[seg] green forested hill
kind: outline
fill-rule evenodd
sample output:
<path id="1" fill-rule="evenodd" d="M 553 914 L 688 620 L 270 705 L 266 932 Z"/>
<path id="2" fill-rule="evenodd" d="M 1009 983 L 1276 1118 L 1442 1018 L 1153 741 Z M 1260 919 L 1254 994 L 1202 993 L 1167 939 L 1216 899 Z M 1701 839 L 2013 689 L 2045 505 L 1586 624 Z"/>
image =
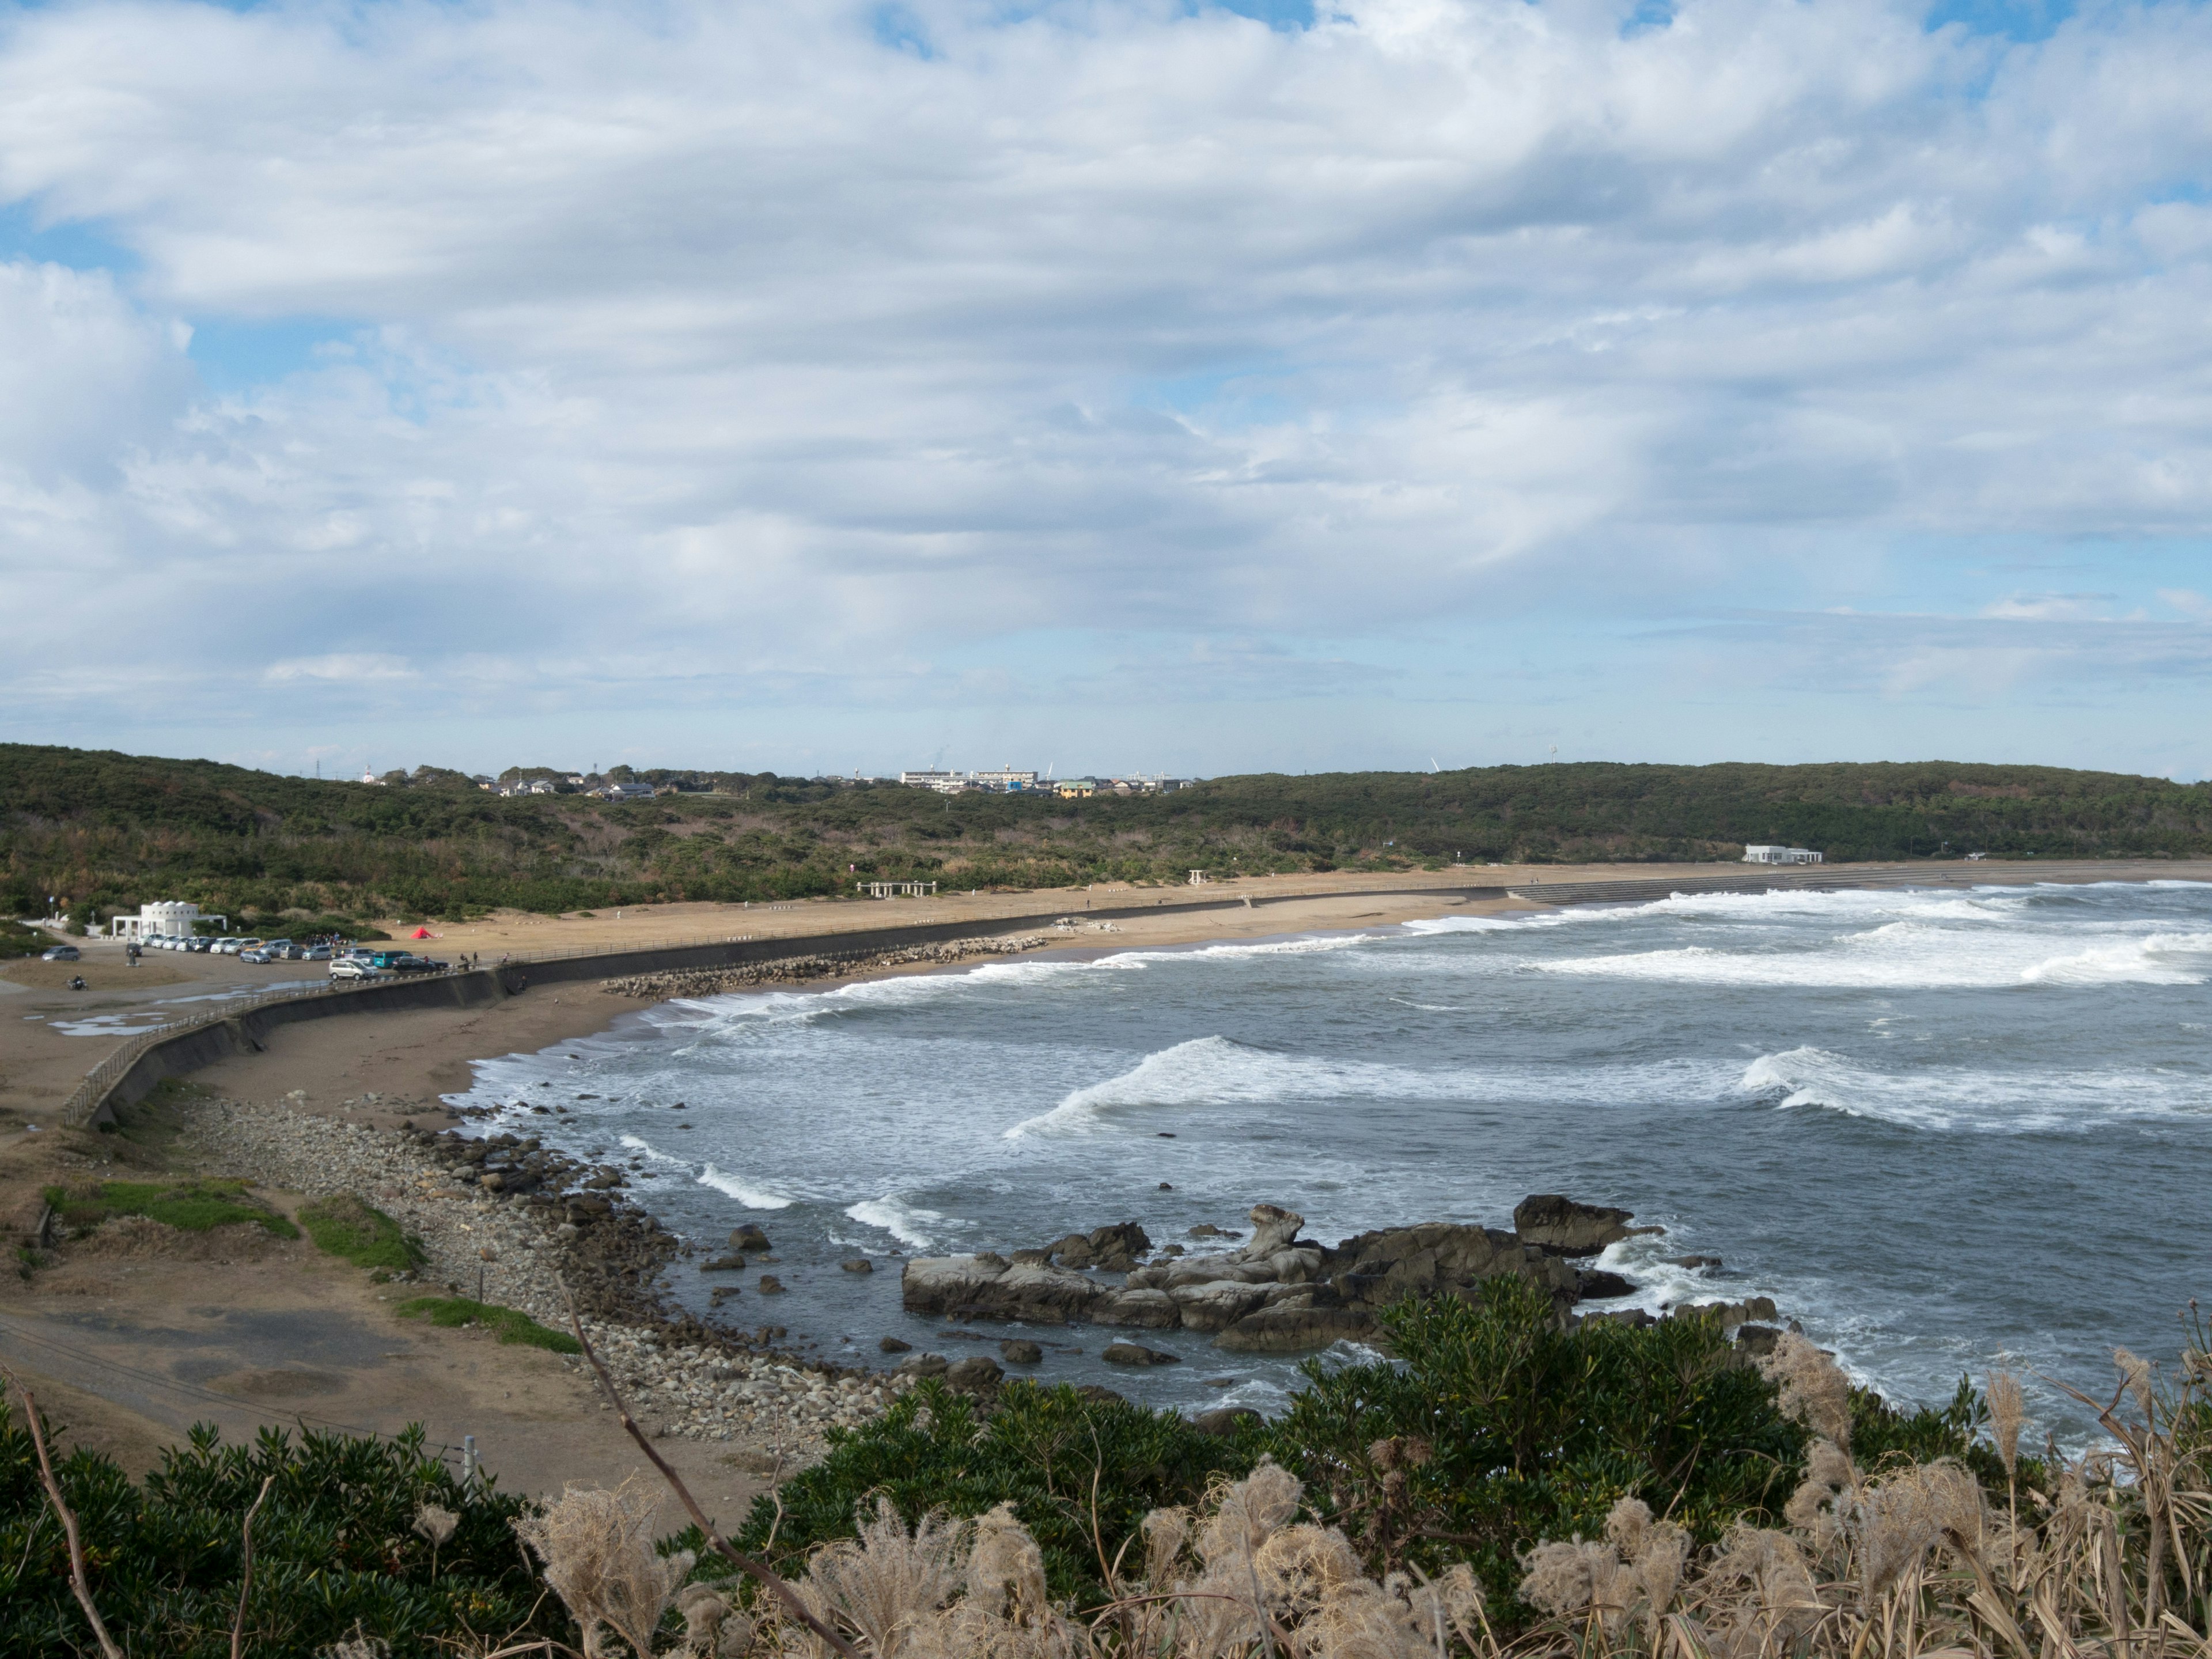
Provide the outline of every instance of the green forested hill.
<path id="1" fill-rule="evenodd" d="M 1787 842 L 1825 850 L 1831 860 L 1919 858 L 1949 851 L 2081 858 L 2212 854 L 2212 787 L 2112 774 L 1945 763 L 1684 767 L 1593 763 L 1457 771 L 1231 776 L 1163 796 L 1066 800 L 976 794 L 947 798 L 898 787 L 737 774 L 640 774 L 713 785 L 711 792 L 615 805 L 571 795 L 498 799 L 454 774 L 422 769 L 386 787 L 293 778 L 204 762 L 0 744 L 0 911 L 27 915 L 52 893 L 102 914 L 159 896 L 191 899 L 228 914 L 456 915 L 504 905 L 551 911 L 664 899 L 757 899 L 849 891 L 856 876 L 919 877 L 963 887 L 1059 885 L 1092 880 L 1177 881 L 1194 866 L 1225 873 L 1432 866 L 1452 860 L 1735 860 L 1746 842 Z"/>

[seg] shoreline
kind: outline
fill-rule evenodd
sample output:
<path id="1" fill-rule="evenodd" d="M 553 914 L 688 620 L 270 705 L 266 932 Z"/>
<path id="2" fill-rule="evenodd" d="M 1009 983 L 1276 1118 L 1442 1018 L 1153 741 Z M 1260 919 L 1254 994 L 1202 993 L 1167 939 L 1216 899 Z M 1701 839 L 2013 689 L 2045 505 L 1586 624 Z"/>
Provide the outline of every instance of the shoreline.
<path id="1" fill-rule="evenodd" d="M 409 1120 L 435 1129 L 463 1122 L 441 1097 L 465 1093 L 475 1081 L 477 1062 L 536 1053 L 597 1035 L 667 997 L 787 988 L 789 979 L 750 985 L 641 987 L 647 995 L 627 994 L 597 979 L 549 981 L 488 1006 L 385 1011 L 373 1019 L 305 1021 L 271 1030 L 264 1052 L 232 1054 L 194 1073 L 196 1085 L 233 1103 L 231 1110 L 270 1114 L 276 1137 L 294 1136 L 330 1147 L 332 1167 L 356 1155 L 406 1161 L 416 1175 L 377 1184 L 408 1194 L 436 1160 L 382 1133 Z M 588 1392 L 556 1357 L 485 1346 L 490 1339 L 478 1332 L 429 1332 L 394 1326 L 392 1313 L 351 1270 L 308 1254 L 289 1289 L 296 1318 L 344 1317 L 363 1331 L 393 1327 L 394 1352 L 412 1339 L 424 1365 L 433 1352 L 453 1352 L 469 1372 L 468 1389 L 449 1396 L 459 1380 L 421 1375 L 404 1396 L 356 1391 L 317 1401 L 316 1412 L 360 1425 L 390 1426 L 398 1411 L 433 1418 L 455 1435 L 507 1421 L 485 1447 L 495 1465 L 543 1471 L 557 1480 L 624 1468 L 635 1449 L 607 1437 Z M 1540 914 L 1556 907 L 1530 898 L 1468 899 L 1443 892 L 1284 896 L 1264 905 L 1119 920 L 1103 928 L 1072 912 L 1079 926 L 1024 949 L 1022 957 L 1085 960 L 1128 950 L 1182 950 L 1376 930 L 1436 915 Z M 261 1270 L 250 1262 L 202 1262 L 170 1274 L 137 1267 L 80 1273 L 79 1310 L 107 1309 L 143 1326 L 130 1363 L 143 1367 L 198 1362 L 191 1341 L 174 1335 L 178 1304 L 229 1298 Z M 761 1387 L 758 1376 L 714 1376 L 731 1364 L 718 1345 L 659 1334 L 688 1316 L 672 1299 L 661 1306 L 661 1320 L 621 1318 L 622 1376 L 653 1385 L 654 1399 L 727 1402 L 739 1386 Z M 52 1371 L 33 1360 L 91 1431 L 143 1445 L 177 1437 L 178 1416 L 147 1409 L 131 1383 L 56 1360 Z M 9 1136 L 7 1171 L 21 1193 L 26 1179 L 94 1174 L 131 1179 L 125 1137 L 51 1133 Z M 2066 878 L 2057 868 L 1995 871 L 1947 866 L 1894 884 L 1934 889 L 2027 884 Z M 919 959 L 809 977 L 796 983 L 813 994 L 905 975 L 966 973 L 979 962 Z M 2177 864 L 2069 872 L 2079 882 L 2205 881 L 2212 871 Z M 452 1247 L 485 1214 L 498 1216 L 515 1206 L 490 1204 L 471 1194 L 436 1202 Z M 16 1334 L 21 1316 L 56 1316 L 47 1297 L 10 1289 L 0 1297 L 0 1334 Z M 237 1403 L 234 1420 L 288 1423 L 300 1408 L 274 1395 L 256 1400 L 252 1384 Z M 498 1419 L 489 1403 L 505 1399 L 509 1378 L 538 1390 L 529 1421 Z M 720 1458 L 732 1446 L 757 1457 L 761 1436 L 750 1423 L 727 1442 L 683 1443 L 690 1451 Z M 704 1478 L 717 1495 L 738 1499 L 730 1488 L 752 1478 L 724 1461 L 708 1462 Z M 769 1360 L 780 1391 L 802 1373 L 796 1360 Z M 266 1175 L 315 1185 L 311 1167 L 283 1171 L 270 1164 Z M 267 1379 L 289 1367 L 264 1363 L 235 1373 Z M 819 1389 L 798 1382 L 799 1400 L 811 1402 Z M 836 1369 L 838 1361 L 826 1354 L 805 1364 Z M 743 1346 L 746 1333 L 732 1326 L 726 1340 Z M 380 1349 L 366 1337 L 355 1345 L 374 1357 Z M 669 1378 L 680 1382 L 680 1395 L 661 1389 Z M 448 1259 L 446 1282 L 459 1282 Z M 297 1192 L 278 1195 L 296 1207 Z M 488 1282 L 487 1299 L 501 1300 Z"/>

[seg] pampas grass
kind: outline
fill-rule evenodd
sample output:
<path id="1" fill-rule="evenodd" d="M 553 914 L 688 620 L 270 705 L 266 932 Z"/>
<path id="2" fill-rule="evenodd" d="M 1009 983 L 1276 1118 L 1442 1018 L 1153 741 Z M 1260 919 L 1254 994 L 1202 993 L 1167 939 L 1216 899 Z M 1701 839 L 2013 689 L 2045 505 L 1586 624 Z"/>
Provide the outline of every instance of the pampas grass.
<path id="1" fill-rule="evenodd" d="M 1700 1555 L 1689 1532 L 1632 1492 L 1613 1501 L 1599 1537 L 1540 1540 L 1522 1557 L 1517 1602 L 1501 1636 L 1472 1566 L 1372 1577 L 1358 1544 L 1311 1516 L 1297 1476 L 1266 1459 L 1241 1480 L 1218 1480 L 1199 1506 L 1153 1510 L 1118 1559 L 1102 1561 L 1108 1597 L 1091 1607 L 1052 1601 L 1039 1542 L 1006 1504 L 970 1521 L 933 1510 L 908 1524 L 884 1497 L 855 1517 L 855 1534 L 820 1546 L 792 1587 L 808 1613 L 870 1659 L 2212 1659 L 2212 1404 L 2203 1331 L 2195 1327 L 2172 1386 L 2146 1360 L 2118 1352 L 2118 1384 L 2108 1402 L 2091 1401 L 2111 1443 L 2074 1462 L 2021 1462 L 2025 1407 L 2018 1380 L 2001 1371 L 1988 1379 L 1988 1432 L 2007 1484 L 2002 1510 L 1959 1458 L 1854 1460 L 1849 1387 L 1827 1355 L 1793 1334 L 1764 1363 L 1785 1411 L 1816 1434 L 1779 1527 L 1741 1521 Z M 643 1530 L 651 1507 L 629 1488 L 574 1492 L 519 1527 L 584 1631 L 584 1653 L 599 1659 L 611 1632 L 646 1659 L 691 1557 L 656 1558 Z M 693 1584 L 676 1601 L 685 1630 L 661 1659 L 823 1659 L 830 1644 L 782 1605 L 763 1600 L 755 1625 L 720 1589 Z M 1368 1448 L 1385 1475 L 1425 1463 L 1427 1443 L 1404 1438 Z"/>
<path id="2" fill-rule="evenodd" d="M 651 1529 L 657 1501 L 632 1479 L 616 1489 L 568 1487 L 561 1498 L 514 1523 L 516 1531 L 542 1560 L 546 1581 L 568 1607 L 580 1628 L 586 1659 L 602 1659 L 607 1632 L 617 1633 L 639 1659 L 652 1659 L 657 1630 L 678 1588 L 684 1584 L 696 1559 L 687 1550 L 663 1558 L 655 1554 Z"/>

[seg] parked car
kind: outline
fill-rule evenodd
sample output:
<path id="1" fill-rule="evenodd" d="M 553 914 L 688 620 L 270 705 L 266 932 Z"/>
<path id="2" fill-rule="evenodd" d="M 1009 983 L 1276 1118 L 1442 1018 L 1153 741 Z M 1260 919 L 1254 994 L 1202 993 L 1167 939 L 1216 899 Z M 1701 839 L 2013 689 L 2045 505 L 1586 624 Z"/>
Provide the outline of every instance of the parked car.
<path id="1" fill-rule="evenodd" d="M 239 954 L 240 962 L 256 964 L 267 964 L 281 959 L 281 952 L 272 951 L 264 946 L 240 951 Z"/>
<path id="2" fill-rule="evenodd" d="M 365 959 L 350 956 L 331 962 L 330 972 L 332 980 L 372 981 L 387 977 L 386 974 Z"/>
<path id="3" fill-rule="evenodd" d="M 217 949 L 224 954 L 236 956 L 247 950 L 258 948 L 264 942 L 257 936 L 234 937 L 219 942 Z"/>
<path id="4" fill-rule="evenodd" d="M 198 936 L 191 940 L 186 948 L 196 953 L 208 953 L 211 951 L 216 942 L 213 938 L 206 936 Z"/>
<path id="5" fill-rule="evenodd" d="M 416 956 L 407 955 L 393 964 L 395 971 L 404 975 L 422 975 L 447 971 L 451 966 L 448 963 Z"/>
<path id="6" fill-rule="evenodd" d="M 63 943 L 49 948 L 42 953 L 41 960 L 60 962 L 76 962 L 81 960 L 82 954 L 78 947 Z"/>
<path id="7" fill-rule="evenodd" d="M 325 945 L 303 947 L 295 947 L 298 959 L 307 962 L 329 962 L 332 960 L 332 951 Z"/>

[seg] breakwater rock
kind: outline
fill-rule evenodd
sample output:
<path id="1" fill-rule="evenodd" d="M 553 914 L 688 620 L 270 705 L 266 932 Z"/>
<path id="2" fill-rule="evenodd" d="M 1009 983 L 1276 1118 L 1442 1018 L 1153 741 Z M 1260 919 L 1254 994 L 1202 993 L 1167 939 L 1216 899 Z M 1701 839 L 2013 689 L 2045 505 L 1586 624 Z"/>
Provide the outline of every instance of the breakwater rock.
<path id="1" fill-rule="evenodd" d="M 799 983 L 832 977 L 854 977 L 903 967 L 946 965 L 986 957 L 1016 955 L 1051 943 L 1040 934 L 939 942 L 856 955 L 811 954 L 755 963 L 662 970 L 605 980 L 600 988 L 619 995 L 653 1000 L 713 995 L 761 985 Z"/>
<path id="2" fill-rule="evenodd" d="M 1210 1334 L 1223 1349 L 1250 1352 L 1297 1352 L 1377 1334 L 1380 1310 L 1407 1297 L 1466 1296 L 1483 1279 L 1510 1273 L 1547 1290 L 1564 1314 L 1578 1301 L 1630 1295 L 1635 1287 L 1620 1275 L 1574 1263 L 1633 1231 L 1628 1212 L 1583 1205 L 1557 1195 L 1538 1195 L 1516 1210 L 1527 1231 L 1438 1222 L 1365 1232 L 1329 1247 L 1299 1237 L 1304 1218 L 1281 1206 L 1262 1203 L 1250 1211 L 1253 1235 L 1237 1249 L 1196 1256 L 1172 1245 L 1146 1263 L 1152 1243 L 1134 1222 L 1068 1237 L 1042 1249 L 908 1260 L 902 1271 L 902 1304 L 913 1313 L 1058 1325 L 1073 1323 Z M 1743 1319 L 1775 1316 L 1771 1301 L 1727 1307 Z M 1117 1285 L 1097 1273 L 1123 1269 Z"/>

